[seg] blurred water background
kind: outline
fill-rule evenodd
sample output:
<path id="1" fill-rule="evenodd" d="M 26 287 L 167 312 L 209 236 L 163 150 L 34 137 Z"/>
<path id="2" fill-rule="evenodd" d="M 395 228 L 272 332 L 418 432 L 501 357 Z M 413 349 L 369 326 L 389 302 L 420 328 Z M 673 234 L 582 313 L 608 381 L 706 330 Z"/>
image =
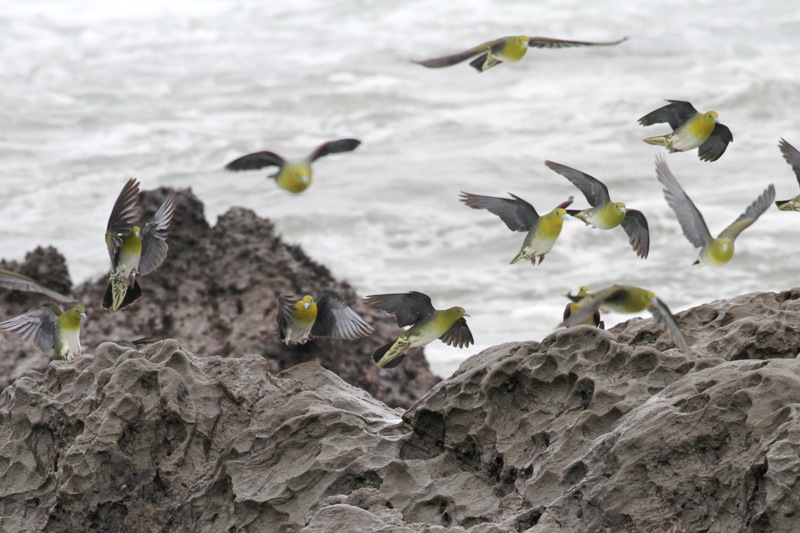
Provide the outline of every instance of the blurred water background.
<path id="1" fill-rule="evenodd" d="M 145 190 L 159 186 L 190 187 L 203 200 L 210 223 L 232 206 L 244 206 L 272 219 L 287 242 L 297 243 L 364 294 L 418 290 L 430 294 L 438 307 L 466 306 L 477 345 L 462 351 L 434 342 L 427 351 L 435 371 L 446 377 L 467 356 L 504 341 L 544 338 L 559 323 L 567 292 L 586 284 L 598 289 L 617 281 L 651 288 L 676 311 L 710 300 L 758 290 L 782 290 L 799 284 L 800 214 L 770 210 L 737 241 L 736 257 L 723 269 L 692 265 L 697 253 L 684 238 L 655 178 L 654 157 L 662 149 L 641 143 L 641 138 L 669 131 L 666 125 L 643 128 L 635 120 L 671 99 L 689 99 L 700 111 L 715 110 L 734 133 L 734 142 L 719 162 L 701 163 L 694 153 L 669 155 L 668 164 L 703 213 L 714 235 L 731 222 L 773 181 L 781 199 L 798 195 L 800 187 L 776 147 L 781 136 L 800 148 L 800 4 L 792 0 L 741 1 L 679 0 L 668 3 L 576 0 L 431 2 L 419 0 L 172 1 L 31 0 L 5 3 L 0 11 L 0 257 L 19 260 L 38 244 L 56 246 L 67 258 L 73 280 L 80 282 L 108 272 L 103 233 L 115 197 L 128 177 L 139 177 Z M 602 233 L 571 220 L 542 266 L 509 265 L 524 238 L 487 212 L 468 209 L 457 200 L 459 191 L 499 196 L 513 191 L 545 213 L 572 194 L 577 208 L 587 205 L 577 189 L 542 164 L 546 158 L 574 167 L 605 181 L 613 199 L 645 212 L 651 227 L 651 256 L 643 262 L 631 251 L 622 228 Z M 503 65 L 479 75 L 466 64 L 434 71 L 409 62 L 458 51 L 496 37 L 519 34 L 586 40 L 630 39 L 617 47 L 533 50 L 519 63 Z M 320 159 L 315 166 L 315 182 L 303 195 L 291 195 L 264 178 L 269 170 L 230 174 L 222 166 L 239 155 L 267 148 L 289 157 L 303 156 L 322 141 L 353 135 L 364 142 L 356 152 Z M 629 318 L 612 314 L 607 325 Z"/>

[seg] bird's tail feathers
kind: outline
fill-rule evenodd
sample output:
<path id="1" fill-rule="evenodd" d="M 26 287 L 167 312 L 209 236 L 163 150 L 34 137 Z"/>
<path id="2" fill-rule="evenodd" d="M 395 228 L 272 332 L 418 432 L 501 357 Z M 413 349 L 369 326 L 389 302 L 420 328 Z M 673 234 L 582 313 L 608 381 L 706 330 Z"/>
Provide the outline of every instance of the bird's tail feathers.
<path id="1" fill-rule="evenodd" d="M 142 297 L 142 291 L 136 279 L 130 288 L 126 283 L 115 283 L 112 278 L 109 283 L 102 302 L 102 307 L 109 310 L 115 311 L 123 309 L 136 301 Z"/>
<path id="2" fill-rule="evenodd" d="M 404 359 L 406 355 L 402 349 L 406 343 L 400 343 L 400 342 L 400 338 L 387 344 L 375 350 L 372 357 L 376 365 L 380 368 L 393 368 L 399 365 Z M 401 344 L 394 351 L 395 344 Z"/>
<path id="3" fill-rule="evenodd" d="M 786 204 L 790 204 L 791 200 L 786 200 L 784 201 L 776 201 L 775 204 L 779 210 L 783 210 L 788 211 L 792 210 L 792 206 Z"/>
<path id="4" fill-rule="evenodd" d="M 644 142 L 651 145 L 662 146 L 666 147 L 669 146 L 669 136 L 657 136 L 655 137 L 651 137 L 643 139 Z"/>
<path id="5" fill-rule="evenodd" d="M 511 260 L 510 264 L 514 264 L 520 260 L 523 259 L 525 259 L 525 255 L 523 251 L 521 251 Z"/>
<path id="6" fill-rule="evenodd" d="M 469 63 L 469 65 L 476 69 L 479 73 L 483 72 L 503 62 L 490 55 L 488 52 L 478 56 L 474 60 Z"/>

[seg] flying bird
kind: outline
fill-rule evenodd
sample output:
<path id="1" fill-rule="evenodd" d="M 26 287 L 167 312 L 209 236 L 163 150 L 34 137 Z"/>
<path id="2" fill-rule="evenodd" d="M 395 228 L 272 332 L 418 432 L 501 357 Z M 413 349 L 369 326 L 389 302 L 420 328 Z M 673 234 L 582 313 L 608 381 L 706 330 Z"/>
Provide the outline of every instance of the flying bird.
<path id="1" fill-rule="evenodd" d="M 566 296 L 572 301 L 566 305 L 563 315 L 563 320 L 565 321 L 573 314 L 581 310 L 578 304 L 583 298 L 589 294 L 590 288 L 587 286 L 581 286 L 576 296 L 569 293 Z M 601 329 L 604 329 L 604 323 L 601 319 L 601 314 L 599 308 L 591 315 L 587 317 L 584 321 L 574 325 L 592 325 Z"/>
<path id="2" fill-rule="evenodd" d="M 278 298 L 278 310 L 277 314 L 278 330 L 281 341 L 288 345 L 299 343 L 303 344 L 312 338 L 319 337 L 353 340 L 370 335 L 374 330 L 359 315 L 343 302 L 331 294 L 325 294 L 315 301 L 311 295 L 306 295 L 299 299 L 295 296 L 281 294 Z"/>
<path id="3" fill-rule="evenodd" d="M 567 327 L 582 323 L 600 309 L 607 311 L 623 313 L 635 313 L 646 310 L 652 314 L 659 326 L 667 332 L 679 350 L 685 353 L 690 353 L 690 348 L 675 319 L 666 304 L 662 301 L 651 291 L 628 285 L 614 285 L 594 293 L 587 294 L 581 299 L 575 303 L 576 309 L 558 327 Z"/>
<path id="4" fill-rule="evenodd" d="M 649 228 L 645 216 L 638 210 L 628 209 L 624 203 L 611 201 L 607 187 L 597 179 L 581 171 L 547 160 L 544 165 L 565 177 L 581 191 L 592 208 L 583 210 L 567 210 L 568 214 L 596 228 L 606 230 L 622 225 L 629 238 L 629 243 L 637 255 L 641 258 L 647 258 L 649 251 Z"/>
<path id="5" fill-rule="evenodd" d="M 792 168 L 799 183 L 800 183 L 800 152 L 793 146 L 784 139 L 782 138 L 779 143 L 779 147 L 786 161 Z M 789 200 L 777 201 L 776 204 L 779 210 L 788 211 L 800 211 L 800 195 L 799 195 Z"/>
<path id="6" fill-rule="evenodd" d="M 313 178 L 311 163 L 320 158 L 332 154 L 353 151 L 361 144 L 361 140 L 345 138 L 333 141 L 325 142 L 312 151 L 306 158 L 295 162 L 289 161 L 274 152 L 266 150 L 245 155 L 234 160 L 227 164 L 225 168 L 230 171 L 255 170 L 272 166 L 278 167 L 278 172 L 267 177 L 275 179 L 278 186 L 292 193 L 301 193 L 311 185 Z"/>
<path id="7" fill-rule="evenodd" d="M 675 213 L 682 228 L 684 234 L 691 244 L 697 248 L 701 248 L 698 259 L 694 264 L 701 262 L 713 266 L 723 266 L 730 261 L 734 254 L 734 243 L 739 234 L 755 222 L 769 207 L 774 200 L 775 194 L 774 187 L 771 183 L 760 196 L 732 223 L 721 232 L 716 239 L 712 237 L 702 215 L 680 185 L 668 167 L 664 157 L 656 157 L 656 170 L 658 179 L 663 186 L 663 190 L 668 204 Z"/>
<path id="8" fill-rule="evenodd" d="M 437 339 L 451 346 L 462 348 L 473 344 L 474 340 L 464 317 L 469 316 L 463 307 L 454 307 L 444 310 L 435 309 L 429 296 L 413 291 L 408 293 L 371 295 L 364 299 L 365 304 L 394 315 L 400 327 L 411 326 L 395 340 L 377 349 L 373 354 L 373 359 L 378 367 L 392 368 L 400 364 L 410 350 L 424 346 Z"/>
<path id="9" fill-rule="evenodd" d="M 175 207 L 173 194 L 168 196 L 152 218 L 140 227 L 142 212 L 139 200 L 139 182 L 132 177 L 124 186 L 115 203 L 108 221 L 106 235 L 106 242 L 112 265 L 108 287 L 103 298 L 102 306 L 113 311 L 123 309 L 140 298 L 143 294 L 136 277 L 147 275 L 159 267 L 168 254 L 168 246 L 166 242 Z"/>
<path id="10" fill-rule="evenodd" d="M 32 309 L 21 315 L 0 323 L 0 329 L 10 331 L 14 333 L 24 340 L 32 343 L 43 352 L 53 351 L 55 360 L 63 360 L 70 361 L 79 356 L 82 351 L 80 341 L 80 328 L 82 319 L 86 318 L 84 306 L 74 306 L 63 313 L 59 306 L 53 303 L 49 303 L 39 307 Z"/>
<path id="11" fill-rule="evenodd" d="M 688 101 L 668 100 L 669 104 L 653 111 L 642 117 L 638 121 L 640 125 L 647 126 L 658 123 L 667 122 L 674 131 L 669 134 L 660 136 L 645 138 L 644 142 L 653 145 L 666 147 L 670 152 L 685 152 L 699 147 L 698 156 L 702 161 L 716 161 L 723 155 L 729 143 L 733 141 L 732 133 L 728 127 L 718 122 L 718 113 L 714 111 L 700 113 Z"/>
<path id="12" fill-rule="evenodd" d="M 28 292 L 33 292 L 42 294 L 53 300 L 63 303 L 67 303 L 75 301 L 75 299 L 52 290 L 45 287 L 29 277 L 15 272 L 0 268 L 0 287 L 6 289 L 23 291 Z"/>
<path id="13" fill-rule="evenodd" d="M 474 59 L 469 63 L 479 74 L 505 61 L 517 62 L 524 56 L 529 48 L 560 48 L 590 46 L 602 46 L 615 45 L 627 40 L 627 37 L 613 42 L 595 42 L 564 40 L 546 37 L 508 36 L 483 43 L 465 51 L 451 55 L 414 62 L 429 68 L 440 68 L 454 65 L 469 59 Z"/>
<path id="14" fill-rule="evenodd" d="M 530 259 L 533 266 L 538 256 L 540 265 L 546 255 L 551 250 L 560 234 L 562 229 L 563 222 L 568 216 L 566 209 L 572 202 L 573 197 L 559 205 L 547 214 L 540 216 L 532 205 L 516 195 L 509 193 L 512 199 L 484 196 L 461 192 L 460 200 L 468 206 L 475 209 L 485 209 L 498 216 L 507 226 L 512 231 L 527 232 L 519 253 L 512 259 L 511 265 L 522 259 Z"/>

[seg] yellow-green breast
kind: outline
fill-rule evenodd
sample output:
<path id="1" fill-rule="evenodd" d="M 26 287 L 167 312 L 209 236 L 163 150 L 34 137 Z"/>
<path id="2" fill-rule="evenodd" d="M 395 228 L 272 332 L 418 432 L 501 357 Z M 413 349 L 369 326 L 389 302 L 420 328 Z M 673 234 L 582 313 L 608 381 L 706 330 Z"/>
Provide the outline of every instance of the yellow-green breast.
<path id="1" fill-rule="evenodd" d="M 512 62 L 519 61 L 526 53 L 528 48 L 527 43 L 529 38 L 525 36 L 517 36 L 508 38 L 496 54 L 498 56 L 502 59 Z"/>
<path id="2" fill-rule="evenodd" d="M 286 164 L 276 178 L 277 184 L 284 189 L 293 193 L 301 193 L 310 186 L 313 180 L 313 173 L 310 165 L 306 164 Z"/>

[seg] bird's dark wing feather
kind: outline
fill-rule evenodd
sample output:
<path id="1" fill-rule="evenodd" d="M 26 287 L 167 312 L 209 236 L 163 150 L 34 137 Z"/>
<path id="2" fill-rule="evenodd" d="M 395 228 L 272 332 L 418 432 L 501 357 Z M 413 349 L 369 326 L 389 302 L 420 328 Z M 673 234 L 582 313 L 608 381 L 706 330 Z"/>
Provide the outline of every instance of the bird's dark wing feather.
<path id="1" fill-rule="evenodd" d="M 779 147 L 783 156 L 786 161 L 792 168 L 796 176 L 799 183 L 800 183 L 800 152 L 792 145 L 782 138 L 779 143 Z"/>
<path id="2" fill-rule="evenodd" d="M 337 153 L 353 151 L 361 144 L 361 140 L 347 138 L 324 143 L 317 147 L 308 157 L 309 164 L 319 158 L 328 155 Z"/>
<path id="3" fill-rule="evenodd" d="M 282 156 L 270 151 L 262 151 L 245 155 L 234 160 L 227 164 L 225 168 L 230 171 L 258 170 L 265 167 L 274 166 L 283 167 L 286 162 Z"/>
<path id="4" fill-rule="evenodd" d="M 343 302 L 334 296 L 327 293 L 316 301 L 317 309 L 317 315 L 310 334 L 315 337 L 328 337 L 352 340 L 367 336 L 374 331 L 362 318 Z"/>
<path id="5" fill-rule="evenodd" d="M 279 337 L 280 337 L 281 341 L 285 341 L 285 335 L 290 324 L 294 319 L 294 307 L 293 302 L 296 302 L 298 298 L 293 295 L 288 295 L 280 294 L 278 297 L 277 320 Z"/>
<path id="6" fill-rule="evenodd" d="M 544 37 L 529 37 L 528 46 L 534 48 L 564 48 L 571 47 L 594 46 L 606 46 L 619 44 L 627 40 L 627 36 L 619 40 L 607 42 L 590 42 L 584 41 L 566 40 Z"/>
<path id="7" fill-rule="evenodd" d="M 174 202 L 174 197 L 171 193 L 164 201 L 151 220 L 147 222 L 142 230 L 142 251 L 139 266 L 139 274 L 145 275 L 155 270 L 163 262 L 167 255 L 168 251 L 168 246 L 166 242 L 170 224 L 174 214 L 175 205 Z"/>
<path id="8" fill-rule="evenodd" d="M 61 302 L 66 303 L 74 301 L 74 299 L 47 288 L 41 285 L 30 278 L 21 274 L 0 268 L 0 287 L 16 290 L 39 293 Z"/>
<path id="9" fill-rule="evenodd" d="M 653 111 L 642 117 L 638 121 L 639 125 L 646 126 L 658 123 L 667 122 L 673 130 L 677 129 L 679 126 L 697 114 L 697 110 L 688 101 L 668 100 L 669 104 Z"/>
<path id="10" fill-rule="evenodd" d="M 561 164 L 550 161 L 545 161 L 545 165 L 552 170 L 560 174 L 566 178 L 582 192 L 586 199 L 593 207 L 606 204 L 610 202 L 610 198 L 607 186 L 595 178 L 583 172 Z"/>
<path id="11" fill-rule="evenodd" d="M 708 139 L 698 147 L 698 157 L 703 161 L 717 161 L 724 153 L 729 143 L 733 142 L 733 137 L 729 128 L 723 124 L 717 123 Z"/>
<path id="12" fill-rule="evenodd" d="M 57 318 L 53 311 L 47 306 L 43 306 L 29 311 L 24 314 L 0 323 L 0 329 L 11 331 L 24 340 L 32 342 L 41 351 L 46 352 L 52 349 L 56 340 L 56 333 L 58 326 Z"/>
<path id="13" fill-rule="evenodd" d="M 414 324 L 430 317 L 434 314 L 435 310 L 432 304 L 430 297 L 420 292 L 414 291 L 407 293 L 371 295 L 364 298 L 364 303 L 369 306 L 385 311 L 395 316 L 399 326 L 403 327 Z"/>
<path id="14" fill-rule="evenodd" d="M 106 243 L 111 261 L 114 262 L 118 251 L 122 244 L 122 238 L 130 234 L 134 225 L 138 223 L 141 218 L 141 209 L 139 201 L 139 182 L 134 178 L 130 178 L 121 191 L 116 200 L 108 221 L 106 235 Z"/>
<path id="15" fill-rule="evenodd" d="M 465 318 L 461 317 L 440 337 L 441 341 L 448 345 L 460 348 L 468 346 L 474 343 L 474 340 Z"/>
<path id="16" fill-rule="evenodd" d="M 514 231 L 527 232 L 535 225 L 539 218 L 539 216 L 534 207 L 526 201 L 512 194 L 513 199 L 509 199 L 478 195 L 462 192 L 460 198 L 460 200 L 470 207 L 476 209 L 485 209 L 500 217 L 510 230 Z"/>
<path id="17" fill-rule="evenodd" d="M 647 258 L 649 251 L 650 238 L 649 237 L 649 227 L 646 219 L 643 213 L 637 210 L 628 209 L 621 225 L 625 231 L 629 238 L 629 242 L 633 249 L 640 258 Z"/>

